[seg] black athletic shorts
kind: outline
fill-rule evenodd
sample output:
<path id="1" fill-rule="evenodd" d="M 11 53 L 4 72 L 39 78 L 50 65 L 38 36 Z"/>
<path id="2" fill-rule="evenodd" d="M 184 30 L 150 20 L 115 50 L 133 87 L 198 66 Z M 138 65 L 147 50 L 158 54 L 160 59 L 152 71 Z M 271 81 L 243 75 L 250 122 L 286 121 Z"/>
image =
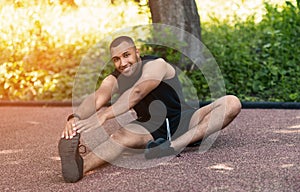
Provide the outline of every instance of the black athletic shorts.
<path id="1" fill-rule="evenodd" d="M 192 116 L 197 109 L 188 109 L 190 110 L 186 110 L 179 115 L 177 116 L 168 118 L 168 121 L 170 129 L 171 135 L 171 139 L 173 140 L 177 138 L 189 130 L 189 124 Z M 156 120 L 151 120 L 144 122 L 137 120 L 132 121 L 131 123 L 140 125 L 147 129 L 155 140 L 159 138 L 162 138 L 167 139 L 168 133 L 167 124 L 167 120 L 161 118 L 160 120 L 154 119 Z"/>

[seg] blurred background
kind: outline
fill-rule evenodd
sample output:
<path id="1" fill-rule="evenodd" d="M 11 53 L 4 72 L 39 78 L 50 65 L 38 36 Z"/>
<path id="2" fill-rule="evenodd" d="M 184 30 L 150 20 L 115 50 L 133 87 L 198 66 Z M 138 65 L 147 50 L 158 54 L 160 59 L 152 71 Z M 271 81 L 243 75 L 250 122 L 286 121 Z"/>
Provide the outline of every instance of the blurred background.
<path id="1" fill-rule="evenodd" d="M 0 0 L 0 100 L 21 101 L 70 101 L 72 97 L 72 90 L 77 70 L 88 51 L 104 38 L 120 29 L 137 25 L 145 25 L 153 23 L 157 15 L 171 14 L 170 5 L 160 4 L 152 0 L 53 0 Z M 199 37 L 215 58 L 221 70 L 225 82 L 226 93 L 236 95 L 243 101 L 265 101 L 300 102 L 300 13 L 299 0 L 286 1 L 282 0 L 229 0 L 225 1 L 219 0 L 189 0 L 184 2 L 196 3 L 196 10 L 189 11 L 195 16 L 199 15 L 199 20 L 193 20 L 189 22 L 197 25 Z M 183 72 L 190 78 L 196 90 L 184 90 L 188 91 L 195 91 L 202 102 L 212 100 L 208 85 L 200 70 L 189 67 L 182 67 Z M 174 62 L 178 62 L 178 52 L 170 50 L 165 50 L 162 56 Z M 113 69 L 109 68 L 99 74 L 99 82 Z M 149 54 L 159 54 L 156 49 L 148 49 L 141 47 Z M 95 57 L 105 57 L 103 55 L 95 53 Z M 86 73 L 87 80 L 90 74 Z M 185 89 L 190 89 L 186 85 Z"/>

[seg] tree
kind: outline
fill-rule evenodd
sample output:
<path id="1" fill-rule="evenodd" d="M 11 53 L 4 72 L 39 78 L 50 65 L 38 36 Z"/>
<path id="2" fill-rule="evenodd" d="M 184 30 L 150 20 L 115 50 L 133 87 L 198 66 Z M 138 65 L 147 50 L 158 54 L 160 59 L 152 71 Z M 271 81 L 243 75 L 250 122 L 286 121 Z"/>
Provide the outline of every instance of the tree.
<path id="1" fill-rule="evenodd" d="M 149 5 L 153 23 L 161 23 L 171 25 L 182 29 L 192 34 L 198 38 L 199 39 L 201 39 L 201 35 L 200 18 L 198 13 L 196 4 L 195 0 L 149 0 Z"/>
<path id="2" fill-rule="evenodd" d="M 149 5 L 152 19 L 152 23 L 158 23 L 165 24 L 177 27 L 193 35 L 201 41 L 201 34 L 200 19 L 197 8 L 195 0 L 149 0 Z M 196 51 L 193 46 L 187 46 L 185 51 L 191 52 Z M 178 35 L 183 38 L 178 40 L 184 41 L 184 35 Z M 190 45 L 194 42 L 187 42 L 186 41 L 187 45 Z"/>

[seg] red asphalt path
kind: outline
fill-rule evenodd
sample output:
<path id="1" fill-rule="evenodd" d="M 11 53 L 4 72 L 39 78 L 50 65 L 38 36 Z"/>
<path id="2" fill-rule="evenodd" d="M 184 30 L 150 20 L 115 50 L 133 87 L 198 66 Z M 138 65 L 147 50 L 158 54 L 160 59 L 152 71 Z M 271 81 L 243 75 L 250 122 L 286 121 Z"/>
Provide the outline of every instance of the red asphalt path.
<path id="1" fill-rule="evenodd" d="M 178 157 L 154 167 L 145 169 L 130 169 L 111 165 L 98 169 L 75 184 L 68 184 L 63 182 L 57 148 L 58 141 L 67 116 L 72 112 L 71 107 L 0 107 L 0 156 L 1 164 L 0 173 L 1 177 L 0 186 L 0 191 L 137 191 L 221 191 L 248 191 L 295 192 L 300 190 L 300 110 L 283 110 L 243 109 L 241 113 L 233 123 L 223 130 L 211 148 L 204 153 L 199 154 L 199 147 L 188 148 Z M 116 126 L 113 122 L 110 126 Z"/>

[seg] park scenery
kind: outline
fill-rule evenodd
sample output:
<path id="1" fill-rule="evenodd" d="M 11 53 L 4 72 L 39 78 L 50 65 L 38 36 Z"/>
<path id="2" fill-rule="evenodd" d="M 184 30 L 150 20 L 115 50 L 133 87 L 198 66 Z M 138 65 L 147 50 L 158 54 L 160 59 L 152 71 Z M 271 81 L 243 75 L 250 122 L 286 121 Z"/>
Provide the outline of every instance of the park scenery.
<path id="1" fill-rule="evenodd" d="M 53 0 L 33 1 L 13 1 L 5 0 L 1 2 L 0 59 L 0 100 L 25 101 L 68 101 L 72 99 L 73 82 L 81 62 L 91 48 L 116 31 L 129 27 L 143 25 L 148 25 L 152 23 L 150 9 L 146 0 L 136 1 L 131 0 L 123 1 L 57 1 Z M 253 0 L 251 1 L 229 1 L 225 3 L 217 1 L 196 1 L 201 24 L 201 40 L 215 58 L 225 82 L 226 93 L 236 95 L 243 101 L 269 101 L 300 102 L 299 85 L 300 62 L 299 53 L 300 49 L 299 28 L 300 18 L 298 1 L 283 1 L 277 0 L 267 1 Z M 199 100 L 204 101 L 212 100 L 206 79 L 198 68 L 181 68 L 193 83 L 196 90 L 189 90 L 185 86 L 185 91 L 196 91 Z M 181 66 L 190 64 L 179 60 L 181 52 L 167 48 L 163 53 L 144 47 L 140 45 L 150 54 L 162 56 L 174 63 L 181 62 Z M 110 67 L 98 73 L 99 82 L 112 71 Z M 93 57 L 102 58 L 108 56 L 99 54 L 95 51 Z M 86 79 L 90 78 L 87 70 Z"/>
<path id="2" fill-rule="evenodd" d="M 225 192 L 293 192 L 300 191 L 300 109 L 300 0 L 76 0 L 0 0 L 0 162 L 0 191 L 123 191 L 130 192 L 143 191 L 156 192 L 160 191 Z M 103 89 L 108 99 L 102 104 L 99 95 L 97 111 L 94 92 L 109 74 L 116 74 L 109 47 L 112 40 L 119 35 L 132 36 L 141 54 L 161 57 L 173 65 L 181 85 L 172 89 L 197 111 L 191 120 L 199 119 L 199 124 L 186 131 L 195 130 L 203 135 L 194 144 L 181 147 L 179 154 L 169 153 L 167 157 L 153 155 L 154 159 L 148 159 L 145 154 L 150 151 L 150 144 L 170 150 L 178 138 L 171 139 L 170 129 L 176 126 L 169 125 L 166 107 L 154 98 L 145 109 L 166 123 L 166 138 L 162 144 L 145 137 L 138 149 L 129 147 L 117 157 L 105 160 L 100 154 L 113 154 L 112 150 L 95 149 L 105 143 L 124 138 L 125 128 L 137 118 L 138 113 L 132 109 L 141 102 L 128 107 L 116 94 L 110 98 L 110 89 Z M 66 180 L 69 170 L 82 174 L 88 155 L 93 153 L 103 160 L 104 167 L 97 167 L 72 180 Z M 209 127 L 224 126 L 224 119 L 231 120 L 225 128 L 210 135 Z M 123 111 L 110 108 L 111 104 L 126 106 Z M 130 137 L 129 130 L 125 135 L 128 142 L 143 139 Z M 112 109 L 113 113 L 107 120 L 105 115 L 106 109 Z M 81 110 L 87 114 L 82 118 L 76 112 Z M 183 127 L 190 127 L 193 121 L 186 121 Z M 169 79 L 164 79 L 166 87 L 172 87 L 173 83 L 167 84 Z M 175 100 L 169 94 L 163 101 Z M 231 102 L 218 99 L 226 95 Z M 184 114 L 181 107 L 179 111 L 180 121 Z M 136 51 L 131 57 L 138 61 Z M 203 112 L 211 106 L 211 112 Z M 117 80 L 127 79 L 120 75 Z M 68 163 L 71 158 L 72 170 Z M 81 133 L 76 127 L 81 127 Z"/>

